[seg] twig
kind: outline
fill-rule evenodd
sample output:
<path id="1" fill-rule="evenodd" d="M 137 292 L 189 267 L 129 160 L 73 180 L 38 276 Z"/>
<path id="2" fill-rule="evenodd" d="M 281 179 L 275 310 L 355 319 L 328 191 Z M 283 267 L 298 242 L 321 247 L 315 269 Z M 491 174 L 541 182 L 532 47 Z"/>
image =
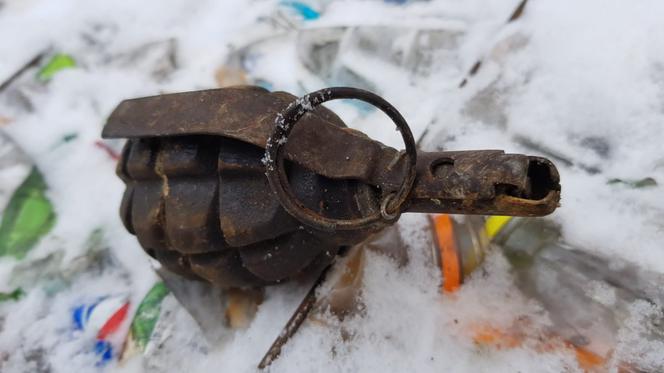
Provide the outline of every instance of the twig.
<path id="1" fill-rule="evenodd" d="M 280 355 L 282 348 L 297 331 L 302 324 L 306 319 L 308 315 L 311 311 L 316 301 L 316 291 L 319 285 L 322 284 L 329 270 L 334 264 L 334 262 L 324 269 L 318 277 L 308 292 L 287 323 L 264 356 L 258 366 L 259 369 L 264 369 L 270 365 Z"/>
<path id="2" fill-rule="evenodd" d="M 0 93 L 4 91 L 7 88 L 18 78 L 26 71 L 31 68 L 37 65 L 41 60 L 47 53 L 47 51 L 42 51 L 35 56 L 16 71 L 0 85 Z"/>
<path id="3" fill-rule="evenodd" d="M 528 0 L 522 0 L 512 13 L 505 24 L 508 24 L 520 18 L 524 11 L 527 4 Z M 482 58 L 479 58 L 473 65 L 467 74 L 464 78 L 459 85 L 459 88 L 463 88 L 467 83 L 469 78 L 475 75 L 479 70 L 482 64 Z"/>

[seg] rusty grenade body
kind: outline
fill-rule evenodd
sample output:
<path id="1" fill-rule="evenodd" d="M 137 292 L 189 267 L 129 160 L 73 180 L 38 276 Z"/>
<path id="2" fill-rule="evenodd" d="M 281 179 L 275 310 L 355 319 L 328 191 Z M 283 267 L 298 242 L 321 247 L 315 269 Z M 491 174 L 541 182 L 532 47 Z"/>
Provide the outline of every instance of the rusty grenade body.
<path id="1" fill-rule="evenodd" d="M 157 96 L 123 101 L 110 116 L 103 137 L 128 138 L 116 171 L 127 186 L 121 205 L 121 218 L 127 230 L 136 236 L 144 250 L 169 270 L 190 278 L 208 281 L 222 287 L 253 287 L 274 284 L 320 270 L 329 265 L 340 249 L 357 243 L 396 220 L 399 213 L 385 214 L 386 202 L 403 189 L 405 173 L 412 172 L 413 179 L 398 211 L 492 213 L 524 215 L 544 215 L 557 207 L 560 190 L 557 171 L 551 163 L 542 158 L 505 154 L 499 151 L 420 153 L 416 160 L 348 128 L 332 111 L 318 105 L 327 99 L 339 98 L 323 91 L 312 103 L 283 92 L 269 92 L 259 87 L 232 87 L 220 89 Z M 314 219 L 304 219 L 293 213 L 266 175 L 276 164 L 287 181 L 291 205 L 327 220 L 350 221 L 372 216 L 383 217 L 367 224 L 350 227 L 323 224 Z M 290 136 L 274 140 L 275 126 L 283 126 L 283 112 L 298 114 L 288 123 Z M 270 158 L 270 141 L 283 148 L 279 161 Z"/>

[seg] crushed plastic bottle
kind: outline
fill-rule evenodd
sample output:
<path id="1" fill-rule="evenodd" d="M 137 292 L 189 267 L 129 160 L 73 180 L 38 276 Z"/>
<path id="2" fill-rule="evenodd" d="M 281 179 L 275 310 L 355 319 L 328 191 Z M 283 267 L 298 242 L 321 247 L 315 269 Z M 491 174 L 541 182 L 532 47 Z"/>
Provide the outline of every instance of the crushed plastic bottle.
<path id="1" fill-rule="evenodd" d="M 584 351 L 586 355 L 595 357 L 596 365 L 602 367 L 609 362 L 620 340 L 620 334 L 631 316 L 631 310 L 634 304 L 643 302 L 658 309 L 654 317 L 643 321 L 643 330 L 639 337 L 643 341 L 661 340 L 664 335 L 664 314 L 661 309 L 664 304 L 664 275 L 647 271 L 631 263 L 614 258 L 606 258 L 572 246 L 563 240 L 558 226 L 546 219 L 524 219 L 503 217 L 502 227 L 495 231 L 493 241 L 500 247 L 511 265 L 516 284 L 523 293 L 541 303 L 548 313 L 553 325 L 552 331 L 576 349 Z M 639 361 L 630 362 L 631 369 L 639 371 L 663 371 L 664 365 L 650 366 L 639 366 Z"/>
<path id="2" fill-rule="evenodd" d="M 305 67 L 329 85 L 348 85 L 375 91 L 385 77 L 384 69 L 374 69 L 377 64 L 402 75 L 406 70 L 408 78 L 414 79 L 429 76 L 435 67 L 437 72 L 441 67 L 456 70 L 460 68 L 457 53 L 459 41 L 465 32 L 464 23 L 450 21 L 435 27 L 396 26 L 392 25 L 362 26 L 345 26 L 302 29 L 297 36 L 297 52 L 300 60 Z"/>
<path id="3" fill-rule="evenodd" d="M 221 87 L 238 84 L 254 84 L 270 89 L 275 82 L 282 87 L 286 84 L 301 88 L 303 94 L 319 86 L 351 86 L 379 92 L 387 70 L 392 78 L 403 79 L 404 84 L 409 81 L 428 78 L 433 73 L 444 74 L 452 79 L 463 73 L 459 53 L 460 40 L 467 32 L 467 23 L 452 15 L 434 23 L 429 19 L 413 19 L 381 22 L 369 25 L 359 25 L 352 22 L 322 26 L 297 27 L 299 23 L 280 11 L 262 19 L 260 23 L 230 43 L 231 50 L 225 62 L 215 73 L 215 79 Z M 298 72 L 304 70 L 310 72 L 301 75 L 296 83 L 278 76 L 284 72 L 274 70 L 272 61 L 266 57 L 276 44 L 283 45 L 283 50 L 289 50 L 291 45 L 295 45 L 296 55 L 292 63 Z M 324 5 L 310 6 L 300 2 L 283 2 L 281 8 L 290 10 L 306 21 L 315 19 Z M 292 56 L 288 54 L 282 58 L 288 59 Z"/>

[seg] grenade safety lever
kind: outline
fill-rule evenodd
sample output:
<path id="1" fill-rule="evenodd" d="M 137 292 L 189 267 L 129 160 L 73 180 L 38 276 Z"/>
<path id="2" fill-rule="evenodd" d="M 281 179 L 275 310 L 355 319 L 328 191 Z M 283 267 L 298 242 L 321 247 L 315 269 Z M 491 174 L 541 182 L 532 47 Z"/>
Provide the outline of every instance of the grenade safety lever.
<path id="1" fill-rule="evenodd" d="M 440 152 L 423 152 L 418 154 L 413 136 L 406 121 L 394 107 L 382 98 L 370 92 L 353 88 L 339 87 L 325 89 L 311 93 L 293 102 L 276 117 L 274 131 L 267 141 L 265 160 L 267 177 L 273 190 L 286 210 L 293 216 L 309 226 L 326 231 L 363 229 L 382 222 L 394 221 L 402 211 L 418 212 L 529 216 L 542 216 L 550 213 L 558 206 L 560 195 L 559 175 L 554 165 L 547 159 L 516 154 L 507 154 L 499 150 Z M 333 160 L 319 164 L 315 171 L 323 173 L 352 163 L 362 162 L 371 172 L 353 175 L 346 174 L 344 178 L 353 178 L 367 182 L 381 189 L 380 211 L 372 215 L 350 220 L 328 218 L 308 209 L 296 199 L 289 187 L 283 161 L 283 149 L 298 120 L 324 102 L 336 99 L 358 99 L 376 106 L 392 119 L 404 139 L 406 152 L 395 152 L 392 148 L 381 147 L 367 160 L 362 153 L 353 156 L 347 155 L 343 161 Z M 335 144 L 335 138 L 328 138 L 338 155 L 359 153 L 365 148 L 353 149 L 343 142 Z M 291 158 L 300 159 L 295 152 Z"/>
<path id="2" fill-rule="evenodd" d="M 427 153 L 423 152 L 418 155 L 417 176 L 405 210 L 410 212 L 526 216 L 541 216 L 549 214 L 558 207 L 560 195 L 559 175 L 554 165 L 545 158 L 515 154 L 507 154 L 499 150 L 480 150 L 478 151 L 455 151 Z"/>

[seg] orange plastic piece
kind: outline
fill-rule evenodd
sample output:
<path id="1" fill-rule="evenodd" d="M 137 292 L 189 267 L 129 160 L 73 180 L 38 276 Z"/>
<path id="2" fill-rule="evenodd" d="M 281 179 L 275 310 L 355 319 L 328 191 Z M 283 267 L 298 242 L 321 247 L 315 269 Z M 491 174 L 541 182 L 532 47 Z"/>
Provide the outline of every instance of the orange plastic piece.
<path id="1" fill-rule="evenodd" d="M 473 341 L 479 345 L 488 345 L 493 346 L 499 349 L 505 348 L 509 349 L 518 347 L 523 343 L 523 338 L 519 335 L 506 332 L 494 327 L 488 326 L 476 328 L 473 337 Z"/>
<path id="2" fill-rule="evenodd" d="M 449 215 L 438 215 L 433 218 L 441 261 L 441 269 L 443 280 L 442 290 L 445 292 L 454 292 L 459 289 L 462 281 L 461 265 L 457 246 L 455 240 L 452 220 Z"/>
<path id="3" fill-rule="evenodd" d="M 537 340 L 536 350 L 540 352 L 552 352 L 562 349 L 570 349 L 574 351 L 577 362 L 584 372 L 595 372 L 604 371 L 608 359 L 582 347 L 578 347 L 568 342 L 561 341 L 559 336 L 555 335 L 551 335 Z M 483 346 L 491 346 L 497 349 L 510 349 L 519 347 L 528 339 L 532 340 L 533 338 L 521 333 L 518 329 L 509 328 L 505 329 L 498 328 L 488 325 L 475 325 L 472 329 L 472 337 L 475 344 Z"/>
<path id="4" fill-rule="evenodd" d="M 592 352 L 581 347 L 574 347 L 575 352 L 577 361 L 579 365 L 584 371 L 589 372 L 595 371 L 599 368 L 604 367 L 606 363 L 606 359 Z"/>

